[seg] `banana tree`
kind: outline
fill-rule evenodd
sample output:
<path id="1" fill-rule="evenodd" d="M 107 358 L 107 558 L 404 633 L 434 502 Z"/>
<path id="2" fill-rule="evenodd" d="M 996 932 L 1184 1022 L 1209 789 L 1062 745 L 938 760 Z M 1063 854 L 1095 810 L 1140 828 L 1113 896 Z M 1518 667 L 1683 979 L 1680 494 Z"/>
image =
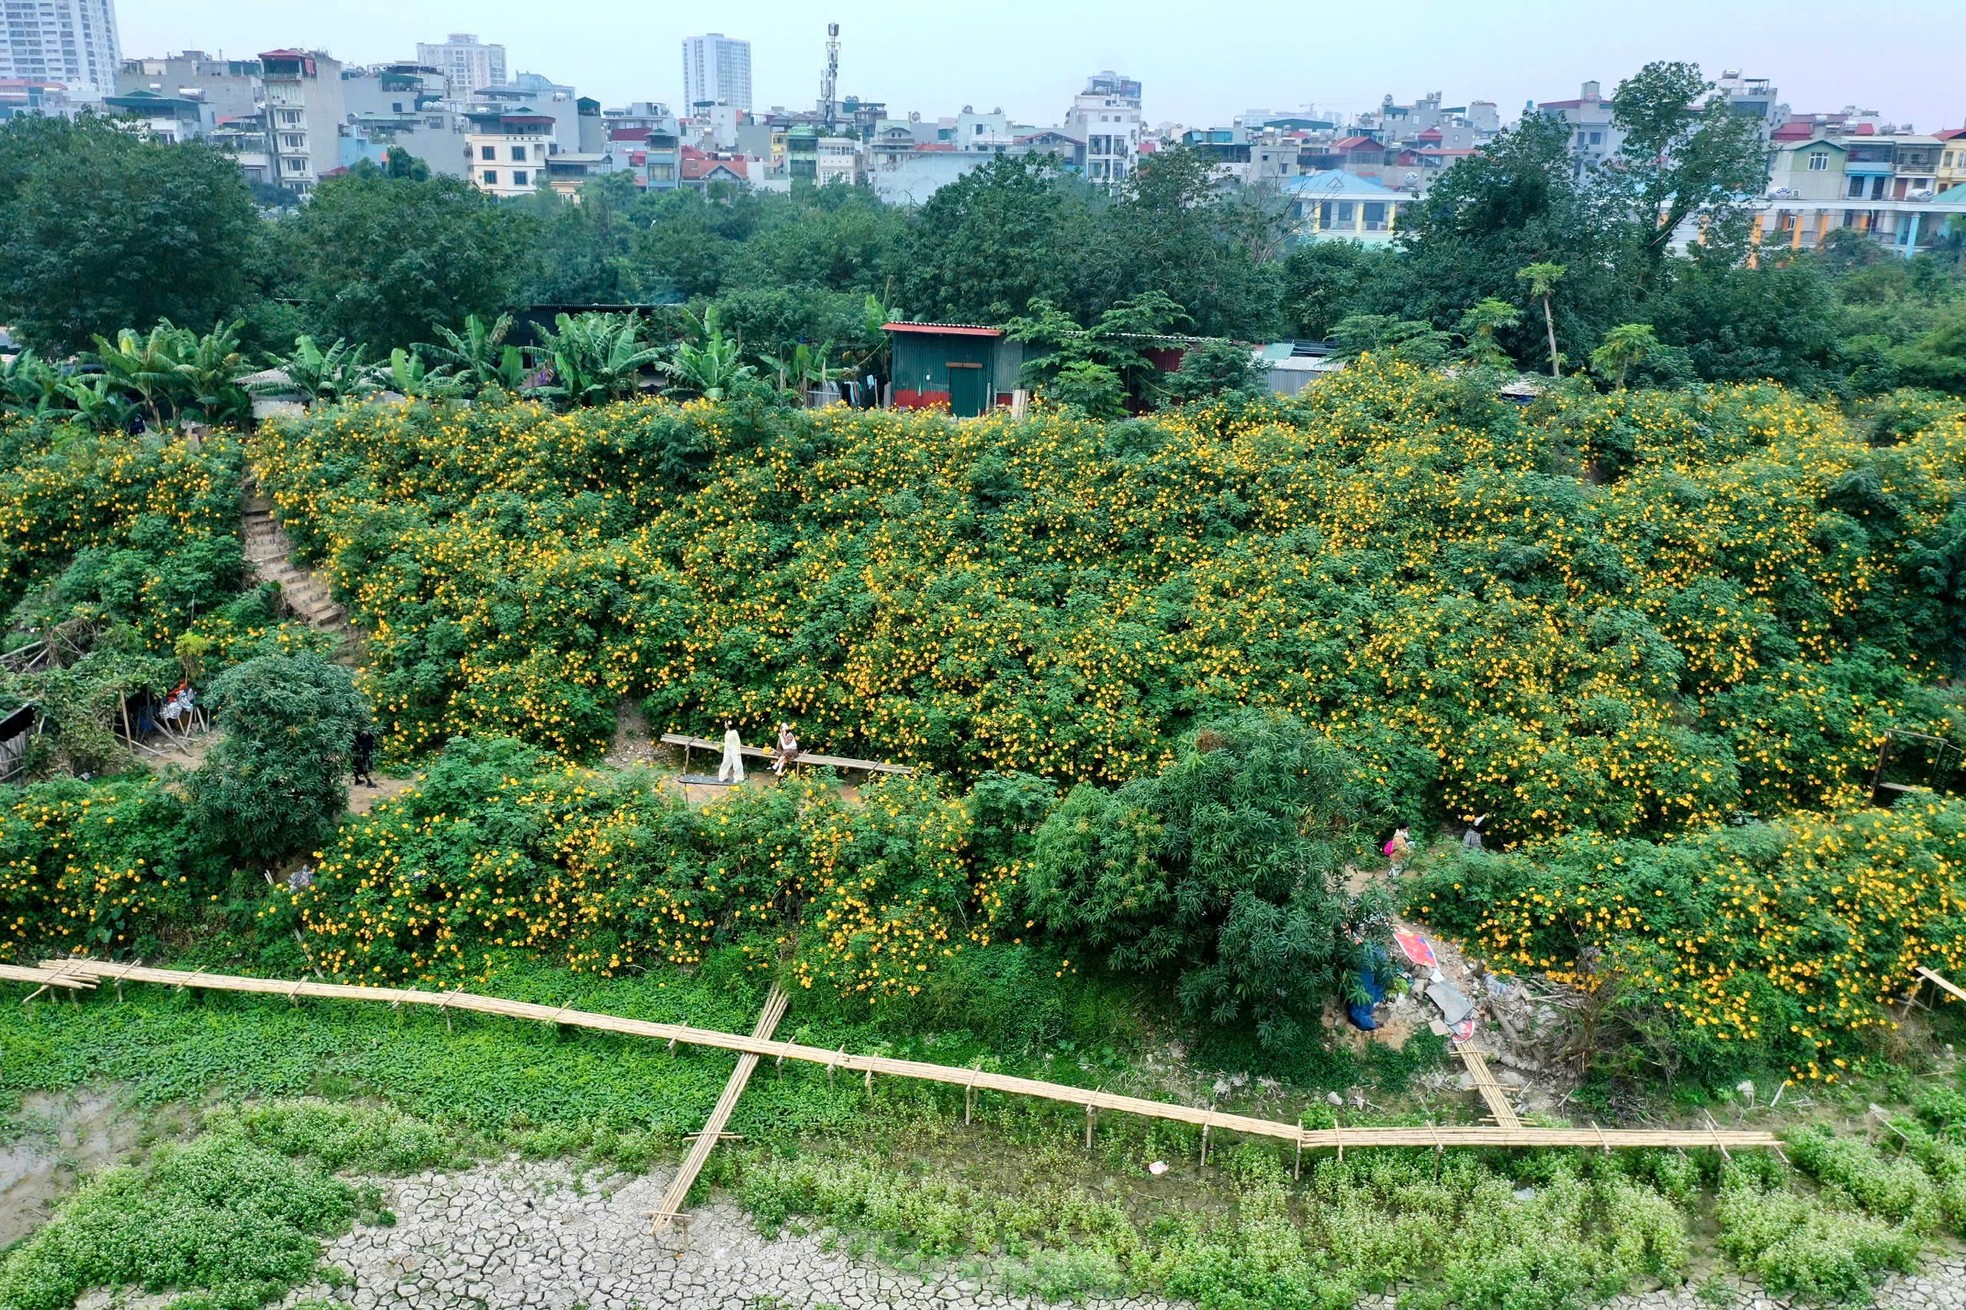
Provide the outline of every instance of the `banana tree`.
<path id="1" fill-rule="evenodd" d="M 185 413 L 196 412 L 205 422 L 218 426 L 247 427 L 251 420 L 251 399 L 240 380 L 251 370 L 240 347 L 241 322 L 225 323 L 220 321 L 209 334 L 196 338 L 180 363 L 180 371 L 185 380 L 188 397 Z"/>
<path id="2" fill-rule="evenodd" d="M 722 401 L 738 383 L 755 376 L 755 369 L 741 362 L 739 343 L 722 332 L 715 305 L 708 307 L 700 321 L 684 312 L 695 335 L 701 338 L 700 343 L 686 339 L 675 346 L 669 368 L 672 382 L 667 394 L 695 396 L 714 401 Z"/>
<path id="3" fill-rule="evenodd" d="M 273 381 L 260 384 L 257 389 L 266 392 L 297 391 L 311 402 L 351 399 L 376 391 L 375 367 L 367 362 L 365 348 L 339 339 L 324 350 L 309 334 L 296 337 L 294 352 L 273 362 L 286 376 L 286 382 Z"/>
<path id="4" fill-rule="evenodd" d="M 425 399 L 454 399 L 462 393 L 463 387 L 459 379 L 448 374 L 443 367 L 430 367 L 417 353 L 398 347 L 392 350 L 384 379 L 388 388 L 410 398 Z"/>
<path id="5" fill-rule="evenodd" d="M 535 351 L 535 361 L 550 372 L 550 381 L 533 389 L 534 394 L 576 405 L 592 405 L 628 396 L 637 391 L 646 372 L 661 368 L 665 352 L 646 341 L 639 315 L 586 314 L 572 316 L 562 313 L 556 317 L 554 330 L 541 333 L 542 343 Z"/>
<path id="6" fill-rule="evenodd" d="M 828 362 L 833 350 L 833 343 L 828 341 L 816 349 L 805 343 L 798 343 L 789 355 L 759 357 L 767 369 L 776 374 L 780 390 L 803 395 L 814 387 L 822 387 L 830 382 L 848 375 L 849 369 L 831 367 Z"/>
<path id="7" fill-rule="evenodd" d="M 463 387 L 474 393 L 494 388 L 516 393 L 525 385 L 527 372 L 522 353 L 516 346 L 505 344 L 514 320 L 510 314 L 503 314 L 490 324 L 474 314 L 467 317 L 462 334 L 442 326 L 436 329 L 441 342 L 422 347 L 433 360 L 447 368 Z"/>
<path id="8" fill-rule="evenodd" d="M 62 388 L 62 374 L 57 368 L 37 356 L 30 348 L 9 360 L 0 359 L 0 412 L 11 412 L 33 417 L 45 416 L 71 407 Z"/>
<path id="9" fill-rule="evenodd" d="M 106 374 L 68 376 L 59 380 L 58 387 L 66 407 L 72 408 L 82 422 L 99 432 L 115 432 L 127 426 L 138 412 L 137 406 L 128 399 L 123 389 Z"/>
<path id="10" fill-rule="evenodd" d="M 175 421 L 184 404 L 191 399 L 192 384 L 184 366 L 196 346 L 196 336 L 163 319 L 144 335 L 125 327 L 113 341 L 97 334 L 95 356 L 110 384 L 135 395 L 153 427 L 160 431 Z"/>

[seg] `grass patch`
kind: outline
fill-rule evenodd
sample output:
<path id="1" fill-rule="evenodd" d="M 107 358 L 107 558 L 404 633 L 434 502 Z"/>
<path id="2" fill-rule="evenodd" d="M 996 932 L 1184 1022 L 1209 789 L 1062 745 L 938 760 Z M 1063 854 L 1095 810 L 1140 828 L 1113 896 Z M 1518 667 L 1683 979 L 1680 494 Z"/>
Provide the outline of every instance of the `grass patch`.
<path id="1" fill-rule="evenodd" d="M 45 1226 L 0 1257 L 0 1310 L 64 1310 L 91 1287 L 178 1294 L 181 1310 L 247 1310 L 279 1297 L 317 1270 L 322 1240 L 363 1217 L 375 1218 L 376 1189 L 335 1177 L 333 1171 L 406 1172 L 455 1158 L 455 1147 L 435 1128 L 383 1107 L 298 1102 L 214 1110 L 206 1119 L 204 1133 L 187 1143 L 163 1145 L 141 1165 L 116 1167 L 94 1176 L 63 1203 Z"/>

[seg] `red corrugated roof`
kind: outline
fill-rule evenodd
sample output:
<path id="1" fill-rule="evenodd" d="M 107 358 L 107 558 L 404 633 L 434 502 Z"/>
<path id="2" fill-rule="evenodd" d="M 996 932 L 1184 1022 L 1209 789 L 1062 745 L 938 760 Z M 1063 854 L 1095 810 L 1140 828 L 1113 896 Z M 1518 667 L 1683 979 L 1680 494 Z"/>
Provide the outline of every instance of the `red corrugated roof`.
<path id="1" fill-rule="evenodd" d="M 646 127 L 615 127 L 610 129 L 609 136 L 611 140 L 620 141 L 646 141 L 650 135 L 650 129 Z"/>
<path id="2" fill-rule="evenodd" d="M 945 335 L 974 336 L 998 338 L 1004 336 L 1003 330 L 983 326 L 951 324 L 907 322 L 898 321 L 884 324 L 882 330 L 888 332 L 927 335 Z"/>
<path id="3" fill-rule="evenodd" d="M 1376 146 L 1381 144 L 1369 136 L 1355 135 L 1339 139 L 1333 144 L 1333 149 L 1352 149 L 1361 146 Z"/>

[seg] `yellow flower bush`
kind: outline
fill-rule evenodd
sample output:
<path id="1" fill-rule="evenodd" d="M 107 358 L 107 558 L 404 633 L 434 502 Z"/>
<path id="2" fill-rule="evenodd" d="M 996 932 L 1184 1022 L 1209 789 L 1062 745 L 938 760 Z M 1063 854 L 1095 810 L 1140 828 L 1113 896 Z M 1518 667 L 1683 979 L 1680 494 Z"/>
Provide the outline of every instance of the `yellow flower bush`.
<path id="1" fill-rule="evenodd" d="M 755 734 L 791 717 L 807 742 L 969 774 L 1016 768 L 1063 780 L 1123 781 L 1158 767 L 1173 735 L 1199 717 L 1246 705 L 1285 709 L 1316 723 L 1363 761 L 1386 812 L 1485 814 L 1508 841 L 1572 831 L 1663 832 L 1844 801 L 1889 724 L 1937 725 L 1929 687 L 1955 657 L 1959 607 L 1916 561 L 1946 534 L 1966 477 L 1966 423 L 1957 407 L 1932 409 L 1899 445 L 1875 448 L 1835 411 L 1769 386 L 1550 398 L 1526 412 L 1397 362 L 1365 362 L 1291 400 L 1104 424 L 1052 415 L 957 422 L 929 414 L 764 410 L 642 401 L 560 415 L 535 406 L 348 408 L 272 427 L 253 456 L 283 515 L 375 635 L 374 698 L 398 749 L 415 752 L 463 732 L 514 732 L 577 759 L 605 743 L 616 696 L 639 698 L 660 727 L 701 729 L 729 715 Z"/>

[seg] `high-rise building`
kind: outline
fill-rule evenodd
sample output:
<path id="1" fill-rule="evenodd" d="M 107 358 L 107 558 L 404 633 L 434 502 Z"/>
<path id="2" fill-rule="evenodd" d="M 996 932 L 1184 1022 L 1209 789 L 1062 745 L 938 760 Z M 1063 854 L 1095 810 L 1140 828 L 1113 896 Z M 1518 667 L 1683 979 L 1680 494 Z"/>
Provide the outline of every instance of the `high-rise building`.
<path id="1" fill-rule="evenodd" d="M 99 100 L 115 91 L 121 60 L 113 0 L 7 0 L 0 8 L 0 79 L 61 83 L 76 100 Z"/>
<path id="2" fill-rule="evenodd" d="M 699 104 L 727 104 L 747 112 L 752 108 L 751 53 L 749 40 L 727 38 L 719 32 L 685 38 L 682 44 L 685 89 L 684 113 L 692 113 Z"/>
<path id="3" fill-rule="evenodd" d="M 418 64 L 434 67 L 444 74 L 449 98 L 455 100 L 467 100 L 478 90 L 508 84 L 506 51 L 502 44 L 482 44 L 474 34 L 453 33 L 441 44 L 418 43 L 416 60 Z"/>

